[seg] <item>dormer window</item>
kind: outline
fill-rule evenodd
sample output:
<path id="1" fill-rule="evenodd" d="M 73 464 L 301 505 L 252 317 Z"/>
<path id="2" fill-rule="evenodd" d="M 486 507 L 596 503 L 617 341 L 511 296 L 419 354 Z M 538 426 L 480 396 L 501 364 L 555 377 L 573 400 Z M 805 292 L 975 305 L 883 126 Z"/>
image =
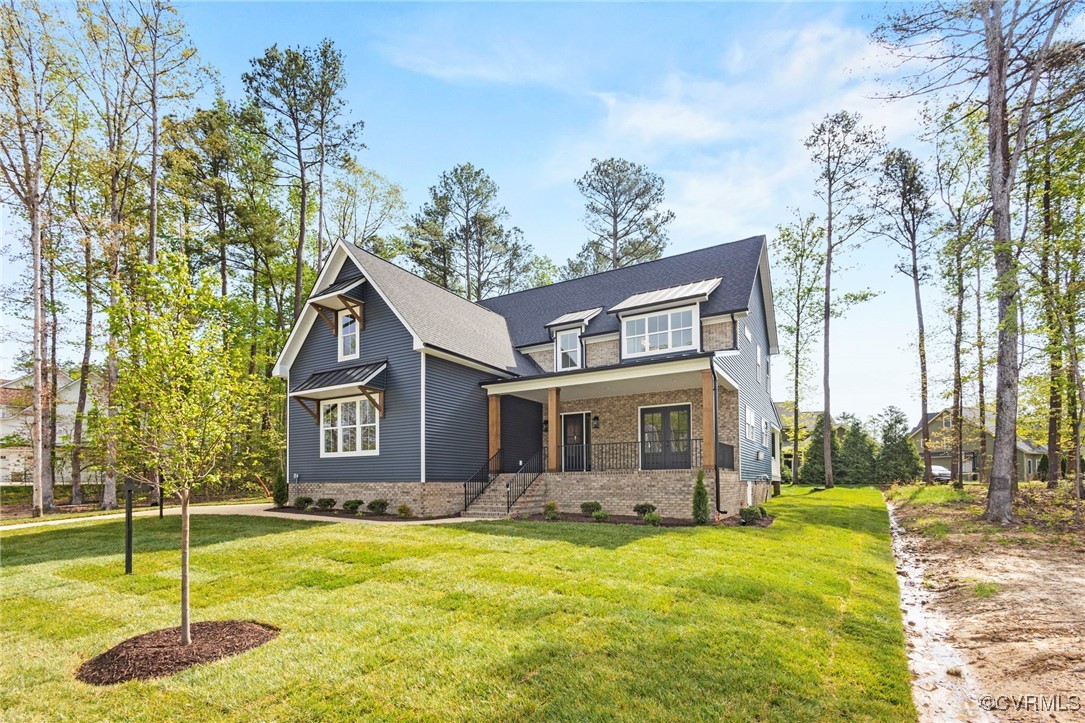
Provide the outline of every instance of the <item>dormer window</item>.
<path id="1" fill-rule="evenodd" d="M 624 357 L 634 357 L 696 349 L 697 343 L 695 332 L 695 310 L 692 306 L 686 308 L 656 312 L 622 318 Z"/>
<path id="2" fill-rule="evenodd" d="M 555 337 L 556 349 L 555 355 L 556 365 L 556 371 L 579 369 L 581 365 L 580 335 L 578 330 L 572 329 L 557 332 Z"/>
<path id="3" fill-rule="evenodd" d="M 359 326 L 353 314 L 345 309 L 338 312 L 338 361 L 355 359 L 359 358 Z"/>

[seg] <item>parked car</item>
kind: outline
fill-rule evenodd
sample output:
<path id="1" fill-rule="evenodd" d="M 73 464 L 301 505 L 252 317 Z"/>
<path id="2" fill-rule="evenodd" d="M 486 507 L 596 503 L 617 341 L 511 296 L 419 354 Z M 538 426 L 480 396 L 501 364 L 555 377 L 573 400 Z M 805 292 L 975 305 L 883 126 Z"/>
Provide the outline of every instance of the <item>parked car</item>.
<path id="1" fill-rule="evenodd" d="M 941 482 L 947 482 L 951 480 L 952 474 L 950 470 L 943 466 L 937 465 L 932 465 L 932 476 L 933 480 Z"/>

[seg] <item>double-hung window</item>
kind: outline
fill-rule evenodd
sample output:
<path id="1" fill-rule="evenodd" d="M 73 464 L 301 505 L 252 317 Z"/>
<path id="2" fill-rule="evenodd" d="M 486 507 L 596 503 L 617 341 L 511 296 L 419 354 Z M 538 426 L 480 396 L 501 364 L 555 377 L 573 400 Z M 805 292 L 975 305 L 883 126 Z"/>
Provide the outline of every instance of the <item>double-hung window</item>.
<path id="1" fill-rule="evenodd" d="M 632 357 L 694 349 L 696 344 L 696 338 L 694 333 L 695 317 L 692 307 L 669 311 L 665 311 L 623 319 L 624 339 L 624 357 Z"/>
<path id="2" fill-rule="evenodd" d="M 374 405 L 365 396 L 355 398 L 330 401 L 321 403 L 321 457 L 378 455 L 379 415 Z"/>
<path id="3" fill-rule="evenodd" d="M 560 371 L 572 369 L 577 369 L 581 367 L 581 354 L 579 333 L 576 329 L 556 332 L 556 371 Z"/>
<path id="4" fill-rule="evenodd" d="M 339 361 L 359 358 L 359 326 L 354 316 L 347 310 L 340 310 L 338 317 L 339 343 L 338 350 L 338 357 Z"/>
<path id="5" fill-rule="evenodd" d="M 762 446 L 766 447 L 770 447 L 771 440 L 770 439 L 769 425 L 767 420 L 763 418 L 762 423 Z"/>
<path id="6" fill-rule="evenodd" d="M 747 405 L 745 415 L 745 435 L 747 440 L 751 441 L 755 441 L 756 437 L 756 416 L 753 408 L 748 406 Z"/>

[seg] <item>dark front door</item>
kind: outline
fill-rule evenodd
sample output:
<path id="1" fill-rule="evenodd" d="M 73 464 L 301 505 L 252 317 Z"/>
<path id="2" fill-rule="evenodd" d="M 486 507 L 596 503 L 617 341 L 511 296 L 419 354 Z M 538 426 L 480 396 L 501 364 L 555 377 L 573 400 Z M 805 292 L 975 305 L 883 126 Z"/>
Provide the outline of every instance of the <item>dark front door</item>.
<path id="1" fill-rule="evenodd" d="M 568 471 L 586 471 L 590 468 L 588 458 L 590 427 L 586 422 L 587 414 L 580 413 L 562 415 L 563 433 L 563 470 Z"/>
<path id="2" fill-rule="evenodd" d="M 686 405 L 681 406 L 645 408 L 641 410 L 641 469 L 687 469 L 691 467 L 690 407 Z"/>

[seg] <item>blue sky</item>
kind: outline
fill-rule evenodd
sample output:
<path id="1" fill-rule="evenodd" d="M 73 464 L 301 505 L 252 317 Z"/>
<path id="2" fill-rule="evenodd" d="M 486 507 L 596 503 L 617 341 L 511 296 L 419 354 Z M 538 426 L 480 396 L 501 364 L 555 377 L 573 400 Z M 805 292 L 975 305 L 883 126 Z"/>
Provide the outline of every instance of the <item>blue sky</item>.
<path id="1" fill-rule="evenodd" d="M 869 42 L 868 32 L 883 11 L 881 3 L 595 4 L 534 4 L 192 3 L 179 6 L 204 61 L 216 68 L 228 98 L 241 96 L 240 74 L 269 45 L 312 45 L 329 36 L 345 54 L 349 79 L 347 98 L 352 117 L 366 121 L 362 162 L 404 186 L 411 209 L 418 207 L 440 172 L 466 160 L 486 169 L 501 188 L 500 199 L 531 244 L 560 263 L 584 242 L 581 199 L 573 184 L 594 157 L 619 156 L 645 164 L 667 181 L 667 206 L 676 212 L 669 254 L 759 234 L 771 235 L 793 206 L 814 211 L 813 172 L 802 142 L 813 122 L 838 109 L 858 110 L 872 123 L 885 127 L 889 141 L 915 147 L 916 104 L 881 102 L 875 77 L 889 66 L 887 56 Z M 913 305 L 909 280 L 892 271 L 897 252 L 873 241 L 844 261 L 851 269 L 840 273 L 840 292 L 868 285 L 884 294 L 835 324 L 833 335 L 833 409 L 869 416 L 891 403 L 918 417 Z M 776 398 L 784 400 L 784 361 L 774 359 Z M 819 385 L 806 406 L 821 408 Z M 13 349 L 7 343 L 0 366 L 9 366 Z M 933 291 L 927 311 L 936 316 Z"/>

